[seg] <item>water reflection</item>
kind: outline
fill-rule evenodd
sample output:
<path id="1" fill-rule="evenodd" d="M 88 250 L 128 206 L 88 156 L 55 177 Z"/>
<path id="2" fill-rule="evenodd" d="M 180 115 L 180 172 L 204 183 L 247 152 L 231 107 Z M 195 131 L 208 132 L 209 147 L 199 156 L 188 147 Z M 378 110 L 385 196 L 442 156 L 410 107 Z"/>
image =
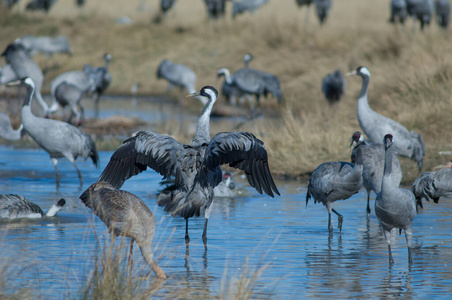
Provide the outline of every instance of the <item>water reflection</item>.
<path id="1" fill-rule="evenodd" d="M 203 217 L 190 219 L 191 245 L 186 249 L 184 238 L 185 219 L 168 216 L 156 203 L 156 195 L 161 177 L 155 172 L 147 171 L 126 181 L 123 188 L 139 196 L 156 215 L 157 229 L 153 245 L 158 263 L 168 276 L 166 281 L 158 282 L 153 275 L 143 280 L 146 290 L 155 291 L 157 298 L 212 298 L 229 295 L 234 291 L 234 280 L 259 274 L 253 298 L 297 299 L 310 297 L 329 298 L 445 298 L 449 296 L 452 284 L 452 234 L 451 230 L 452 200 L 445 200 L 438 204 L 428 203 L 413 223 L 413 265 L 409 270 L 405 238 L 398 236 L 393 248 L 394 265 L 389 268 L 387 247 L 378 221 L 373 213 L 368 218 L 365 211 L 366 193 L 362 191 L 348 200 L 337 202 L 337 208 L 345 216 L 341 235 L 336 228 L 333 237 L 328 236 L 325 208 L 321 206 L 305 206 L 305 186 L 296 182 L 277 182 L 283 197 L 273 198 L 260 195 L 241 178 L 237 178 L 238 186 L 245 193 L 233 198 L 215 198 L 209 223 L 208 250 L 204 248 L 201 237 L 204 223 Z M 47 154 L 42 150 L 14 149 L 10 147 L 0 147 L 0 193 L 20 193 L 46 209 L 57 199 L 64 197 L 68 202 L 56 218 L 30 221 L 0 222 L 0 243 L 2 250 L 2 262 L 11 262 L 21 275 L 10 276 L 17 287 L 32 287 L 41 298 L 75 298 L 93 270 L 93 257 L 99 253 L 99 244 L 108 243 L 109 235 L 104 226 L 79 200 L 78 178 L 71 163 L 61 161 L 62 187 L 55 191 L 54 171 Z M 94 182 L 109 159 L 111 152 L 100 152 L 101 167 L 97 169 L 81 160 L 78 164 L 84 178 L 84 189 Z M 150 272 L 139 251 L 133 253 L 135 278 L 144 278 Z"/>

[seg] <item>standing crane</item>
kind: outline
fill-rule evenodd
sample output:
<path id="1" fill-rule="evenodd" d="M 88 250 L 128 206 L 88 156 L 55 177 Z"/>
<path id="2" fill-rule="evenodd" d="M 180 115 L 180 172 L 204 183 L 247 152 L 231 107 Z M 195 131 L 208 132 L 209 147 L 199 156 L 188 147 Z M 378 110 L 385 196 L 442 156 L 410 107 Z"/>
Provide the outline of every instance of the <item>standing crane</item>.
<path id="1" fill-rule="evenodd" d="M 80 188 L 83 184 L 82 175 L 74 162 L 79 156 L 87 159 L 89 156 L 97 167 L 99 162 L 98 152 L 94 143 L 90 136 L 74 126 L 65 122 L 44 118 L 36 117 L 31 111 L 31 104 L 35 87 L 31 78 L 25 77 L 18 81 L 8 84 L 11 85 L 25 85 L 27 89 L 27 94 L 24 100 L 21 112 L 22 123 L 24 129 L 33 139 L 36 143 L 48 153 L 54 165 L 56 174 L 56 183 L 58 188 L 60 184 L 60 177 L 57 166 L 58 158 L 66 157 L 71 162 L 77 171 L 80 182 Z"/>
<path id="2" fill-rule="evenodd" d="M 76 117 L 76 124 L 80 126 L 83 109 L 80 104 L 80 100 L 83 94 L 87 94 L 96 91 L 96 85 L 95 80 L 92 75 L 82 71 L 68 71 L 57 76 L 51 83 L 51 94 L 52 102 L 49 110 L 49 114 L 53 114 L 59 109 L 60 105 L 63 106 L 70 105 L 72 112 Z"/>
<path id="3" fill-rule="evenodd" d="M 340 70 L 338 69 L 333 72 L 328 74 L 323 78 L 322 83 L 322 91 L 324 95 L 330 106 L 334 105 L 334 104 L 339 102 L 342 97 L 344 93 L 345 87 L 345 80 Z"/>
<path id="4" fill-rule="evenodd" d="M 41 90 L 43 82 L 44 77 L 42 72 L 39 66 L 28 56 L 28 52 L 20 41 L 15 41 L 7 46 L 5 50 L 2 54 L 2 56 L 5 56 L 7 63 L 11 65 L 12 68 L 16 74 L 17 78 L 29 77 L 33 80 L 35 92 L 34 95 L 38 103 L 41 107 L 45 115 L 48 113 L 49 108 L 47 104 L 43 99 L 41 94 Z"/>
<path id="5" fill-rule="evenodd" d="M 328 214 L 328 225 L 329 233 L 331 236 L 333 232 L 333 228 L 331 224 L 331 212 L 335 213 L 338 217 L 338 227 L 340 231 L 342 230 L 343 216 L 334 209 L 332 207 L 332 203 L 338 200 L 345 200 L 358 193 L 362 185 L 362 174 L 363 166 L 359 158 L 359 155 L 355 165 L 345 162 L 340 162 L 336 161 L 323 163 L 317 167 L 311 175 L 308 183 L 308 187 L 306 197 L 306 206 L 312 196 L 314 203 L 322 203 L 327 208 Z"/>
<path id="6" fill-rule="evenodd" d="M 157 79 L 165 78 L 169 83 L 166 93 L 167 93 L 175 86 L 179 87 L 181 92 L 181 100 L 184 89 L 191 94 L 196 91 L 195 87 L 196 81 L 196 74 L 188 67 L 182 64 L 174 63 L 167 59 L 164 59 L 160 64 L 157 71 Z"/>
<path id="7" fill-rule="evenodd" d="M 326 20 L 329 15 L 331 8 L 332 4 L 332 0 L 315 0 L 315 4 L 317 16 L 321 25 L 323 25 L 326 21 Z"/>
<path id="8" fill-rule="evenodd" d="M 295 1 L 299 8 L 306 6 L 305 26 L 306 27 L 309 22 L 309 13 L 311 4 L 316 0 L 295 0 Z"/>
<path id="9" fill-rule="evenodd" d="M 407 17 L 407 7 L 406 0 L 391 0 L 390 8 L 391 12 L 391 16 L 390 17 L 389 22 L 394 23 L 394 24 L 398 22 L 403 24 L 405 21 Z"/>
<path id="10" fill-rule="evenodd" d="M 66 36 L 62 36 L 54 37 L 44 36 L 40 36 L 27 35 L 20 37 L 20 41 L 25 47 L 31 56 L 33 56 L 38 52 L 42 53 L 48 57 L 55 53 L 61 53 L 65 54 L 72 55 L 69 42 Z"/>
<path id="11" fill-rule="evenodd" d="M 357 114 L 360 126 L 368 138 L 374 143 L 379 143 L 387 133 L 389 133 L 397 137 L 398 142 L 395 146 L 395 154 L 402 156 L 407 157 L 417 162 L 419 171 L 422 169 L 423 159 L 425 151 L 425 146 L 421 135 L 413 131 L 409 132 L 404 126 L 397 122 L 372 110 L 368 102 L 367 92 L 370 80 L 370 71 L 365 67 L 359 67 L 355 70 L 347 74 L 350 75 L 359 75 L 362 79 L 362 86 L 358 97 Z"/>
<path id="12" fill-rule="evenodd" d="M 437 22 L 439 26 L 445 29 L 447 28 L 449 23 L 450 17 L 450 0 L 437 0 L 435 4 L 435 10 Z"/>
<path id="13" fill-rule="evenodd" d="M 411 248 L 412 226 L 411 224 L 415 217 L 416 213 L 416 203 L 415 197 L 411 191 L 407 189 L 402 189 L 394 185 L 392 178 L 392 161 L 394 153 L 394 147 L 393 136 L 387 133 L 384 137 L 385 156 L 384 161 L 384 169 L 381 190 L 376 197 L 375 206 L 375 213 L 383 228 L 384 236 L 388 246 L 389 258 L 389 262 L 391 265 L 394 261 L 392 257 L 391 246 L 392 240 L 391 235 L 395 233 L 395 229 L 404 230 L 408 249 L 408 259 L 410 266 L 412 262 Z"/>
<path id="14" fill-rule="evenodd" d="M 109 86 L 112 80 L 112 74 L 108 71 L 109 63 L 112 58 L 110 54 L 106 53 L 103 57 L 105 61 L 104 67 L 99 67 L 95 68 L 89 65 L 90 64 L 85 64 L 83 71 L 90 77 L 94 79 L 95 87 L 94 93 L 95 95 L 95 117 L 98 118 L 99 116 L 99 101 L 101 96 Z"/>
<path id="15" fill-rule="evenodd" d="M 371 211 L 370 206 L 370 191 L 374 191 L 377 195 L 381 190 L 381 185 L 383 174 L 385 150 L 383 144 L 370 144 L 366 145 L 361 132 L 357 131 L 352 136 L 352 141 L 351 145 L 353 149 L 351 160 L 353 164 L 357 160 L 356 156 L 361 155 L 361 159 L 363 162 L 363 185 L 367 192 L 367 215 L 369 216 Z M 395 153 L 392 160 L 392 178 L 395 186 L 399 186 L 402 178 L 402 169 Z M 359 147 L 362 151 L 357 152 L 356 149 Z"/>
<path id="16" fill-rule="evenodd" d="M 219 18 L 224 16 L 225 12 L 225 8 L 226 0 L 204 0 L 207 9 L 208 17 L 212 19 L 219 19 Z"/>
<path id="17" fill-rule="evenodd" d="M 190 144 L 181 144 L 171 137 L 148 131 L 140 131 L 135 136 L 128 139 L 116 150 L 98 180 L 109 183 L 116 188 L 120 188 L 127 179 L 144 171 L 149 167 L 160 173 L 165 178 L 174 176 L 176 187 L 168 196 L 158 201 L 158 205 L 165 207 L 166 212 L 185 218 L 186 222 L 185 242 L 189 244 L 188 225 L 188 219 L 194 216 L 200 216 L 201 211 L 205 212 L 205 222 L 202 237 L 205 246 L 207 242 L 207 225 L 214 194 L 213 189 L 222 181 L 222 173 L 220 165 L 227 164 L 231 167 L 244 170 L 249 183 L 260 193 L 264 192 L 272 197 L 276 194 L 280 194 L 274 182 L 269 169 L 267 152 L 263 142 L 250 133 L 246 132 L 225 132 L 216 134 L 212 139 L 210 135 L 210 115 L 214 104 L 219 96 L 217 90 L 211 86 L 205 86 L 199 92 L 195 92 L 191 96 L 205 98 L 206 103 L 198 120 L 196 135 Z"/>

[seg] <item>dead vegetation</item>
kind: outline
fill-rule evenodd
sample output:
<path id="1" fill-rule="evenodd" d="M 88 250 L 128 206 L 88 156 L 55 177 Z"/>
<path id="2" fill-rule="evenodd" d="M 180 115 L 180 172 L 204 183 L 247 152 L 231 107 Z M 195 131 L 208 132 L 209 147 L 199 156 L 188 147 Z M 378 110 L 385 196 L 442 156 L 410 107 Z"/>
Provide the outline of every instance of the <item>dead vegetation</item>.
<path id="1" fill-rule="evenodd" d="M 58 71 L 47 76 L 47 88 L 52 77 L 69 70 L 81 69 L 84 64 L 101 65 L 103 52 L 112 53 L 111 69 L 113 81 L 108 94 L 128 94 L 133 82 L 142 81 L 141 95 L 162 95 L 167 87 L 166 82 L 157 80 L 155 74 L 158 65 L 164 57 L 190 66 L 198 75 L 197 87 L 209 84 L 220 88 L 222 80 L 215 78 L 218 67 L 228 67 L 233 71 L 243 66 L 242 56 L 251 52 L 255 57 L 250 66 L 276 74 L 280 79 L 284 95 L 283 104 L 278 107 L 274 98 L 262 101 L 264 113 L 280 116 L 247 122 L 240 130 L 252 131 L 266 143 L 273 172 L 282 175 L 297 176 L 311 172 L 321 162 L 335 160 L 349 160 L 349 138 L 359 127 L 356 116 L 356 102 L 361 83 L 358 77 L 347 77 L 345 97 L 331 112 L 320 91 L 321 80 L 324 75 L 338 68 L 345 72 L 362 65 L 368 67 L 372 74 L 368 100 L 373 109 L 400 122 L 410 129 L 422 134 L 427 147 L 424 163 L 426 170 L 451 159 L 437 152 L 449 150 L 452 136 L 452 124 L 448 121 L 452 111 L 450 103 L 452 78 L 451 33 L 440 29 L 434 24 L 423 33 L 412 31 L 411 20 L 404 26 L 394 26 L 388 23 L 389 7 L 387 2 L 368 0 L 348 0 L 335 3 L 326 25 L 320 28 L 312 10 L 308 27 L 304 27 L 305 10 L 298 11 L 294 1 L 271 1 L 254 14 L 240 16 L 233 21 L 230 16 L 218 21 L 207 21 L 203 1 L 179 1 L 161 24 L 153 24 L 152 19 L 158 8 L 158 0 L 148 1 L 152 11 L 137 11 L 139 1 L 87 1 L 85 8 L 77 10 L 71 1 L 59 1 L 48 15 L 38 13 L 25 14 L 20 6 L 12 12 L 0 11 L 2 30 L 0 34 L 0 48 L 5 48 L 9 42 L 24 34 L 47 35 L 66 35 L 70 40 L 74 56 L 55 55 L 50 62 L 59 66 Z M 402 158 L 404 174 L 403 182 L 410 183 L 418 175 L 415 162 Z M 134 21 L 131 25 L 116 24 L 114 20 L 126 15 Z M 39 54 L 36 59 L 41 66 L 48 65 L 50 60 Z M 211 126 L 212 133 L 225 130 Z M 113 128 L 113 123 L 105 123 L 106 127 Z M 172 127 L 168 123 L 161 127 Z"/>

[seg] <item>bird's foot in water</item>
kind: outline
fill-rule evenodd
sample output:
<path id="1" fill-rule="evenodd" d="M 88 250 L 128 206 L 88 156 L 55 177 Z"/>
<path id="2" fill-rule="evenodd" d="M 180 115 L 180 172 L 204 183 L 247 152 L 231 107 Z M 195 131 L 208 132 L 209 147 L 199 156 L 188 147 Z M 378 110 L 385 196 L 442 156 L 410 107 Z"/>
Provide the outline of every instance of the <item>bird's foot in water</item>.
<path id="1" fill-rule="evenodd" d="M 338 227 L 341 233 L 342 228 L 343 218 L 343 217 L 344 216 L 340 215 L 338 217 Z"/>

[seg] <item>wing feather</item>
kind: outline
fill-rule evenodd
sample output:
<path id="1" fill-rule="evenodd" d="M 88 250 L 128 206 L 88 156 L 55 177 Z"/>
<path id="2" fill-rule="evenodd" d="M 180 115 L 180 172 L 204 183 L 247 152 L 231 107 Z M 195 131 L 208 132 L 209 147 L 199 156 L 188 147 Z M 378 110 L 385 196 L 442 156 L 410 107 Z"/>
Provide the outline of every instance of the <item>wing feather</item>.
<path id="1" fill-rule="evenodd" d="M 154 133 L 149 131 L 140 131 L 135 136 L 125 140 L 121 146 L 114 152 L 109 162 L 98 180 L 109 183 L 114 187 L 118 189 L 122 186 L 125 180 L 144 171 L 149 167 L 153 169 L 165 177 L 168 177 L 175 174 L 178 166 L 177 159 L 179 153 L 183 147 L 181 144 L 171 137 Z"/>
<path id="2" fill-rule="evenodd" d="M 276 194 L 280 195 L 271 175 L 268 164 L 268 155 L 263 142 L 250 133 L 246 132 L 226 132 L 215 135 L 210 142 L 207 148 L 205 155 L 204 163 L 208 169 L 212 170 L 217 167 L 223 164 L 229 164 L 229 166 L 245 171 L 246 176 L 250 185 L 256 189 L 261 194 L 264 192 L 272 197 Z"/>

